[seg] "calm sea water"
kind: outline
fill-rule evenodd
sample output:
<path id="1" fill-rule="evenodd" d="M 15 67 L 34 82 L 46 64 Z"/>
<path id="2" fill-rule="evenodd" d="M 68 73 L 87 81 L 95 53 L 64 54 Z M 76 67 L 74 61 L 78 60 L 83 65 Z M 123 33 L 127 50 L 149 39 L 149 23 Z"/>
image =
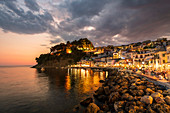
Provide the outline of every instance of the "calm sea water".
<path id="1" fill-rule="evenodd" d="M 27 67 L 0 67 L 0 113 L 71 113 L 74 106 L 79 104 L 81 100 L 85 99 L 88 97 L 92 96 L 92 94 L 99 86 L 100 85 L 99 80 L 105 79 L 106 75 L 107 77 L 107 72 L 93 72 L 92 70 L 76 69 L 63 69 L 65 70 L 59 69 L 61 70 L 53 69 L 49 69 L 44 72 L 41 72 L 36 69 L 31 68 Z"/>

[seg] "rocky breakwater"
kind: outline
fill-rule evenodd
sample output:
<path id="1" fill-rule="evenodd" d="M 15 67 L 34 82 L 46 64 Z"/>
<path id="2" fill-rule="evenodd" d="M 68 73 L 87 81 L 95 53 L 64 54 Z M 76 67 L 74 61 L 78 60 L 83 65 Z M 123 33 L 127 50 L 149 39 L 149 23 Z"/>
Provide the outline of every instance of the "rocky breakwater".
<path id="1" fill-rule="evenodd" d="M 144 78 L 140 78 L 139 76 L 135 75 L 128 74 L 127 72 L 121 72 L 115 71 L 112 75 L 108 76 L 104 82 L 103 81 L 102 87 L 99 87 L 97 91 L 96 90 L 94 94 L 95 100 L 99 101 L 96 105 L 93 101 L 92 98 L 84 100 L 83 102 L 87 102 L 85 105 L 87 106 L 86 113 L 110 113 L 114 112 L 119 113 L 124 113 L 128 112 L 133 113 L 144 113 L 142 112 L 151 113 L 170 113 L 170 89 L 166 89 L 160 86 L 155 85 L 154 83 L 150 82 Z"/>

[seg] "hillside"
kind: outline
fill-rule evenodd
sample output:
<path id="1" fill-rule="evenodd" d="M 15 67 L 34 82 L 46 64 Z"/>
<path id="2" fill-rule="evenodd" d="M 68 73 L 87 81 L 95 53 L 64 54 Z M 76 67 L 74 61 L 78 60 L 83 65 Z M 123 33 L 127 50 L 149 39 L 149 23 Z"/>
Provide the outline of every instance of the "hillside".
<path id="1" fill-rule="evenodd" d="M 50 48 L 50 53 L 44 54 L 42 54 L 37 58 L 36 59 L 37 64 L 36 67 L 63 67 L 69 65 L 74 64 L 84 57 L 86 57 L 86 55 L 85 51 L 88 50 L 94 49 L 94 47 L 92 43 L 86 38 L 84 38 L 77 41 L 78 40 L 76 40 L 72 42 L 69 42 L 69 40 L 66 44 L 62 43 L 58 44 L 60 45 L 56 45 Z"/>

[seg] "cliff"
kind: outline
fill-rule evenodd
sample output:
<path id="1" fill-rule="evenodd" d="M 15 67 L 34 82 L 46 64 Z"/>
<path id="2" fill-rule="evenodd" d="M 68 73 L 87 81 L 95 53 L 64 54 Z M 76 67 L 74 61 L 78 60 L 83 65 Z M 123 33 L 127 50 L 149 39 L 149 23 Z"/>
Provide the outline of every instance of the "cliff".
<path id="1" fill-rule="evenodd" d="M 86 53 L 83 51 L 89 50 L 94 48 L 93 44 L 86 38 L 83 39 L 81 39 L 77 41 L 76 40 L 70 43 L 69 40 L 66 44 L 62 43 L 58 44 L 60 45 L 56 45 L 50 48 L 50 53 L 45 54 L 41 54 L 38 58 L 36 58 L 37 65 L 33 67 L 39 68 L 44 67 L 64 67 L 72 64 L 76 64 L 76 62 L 80 61 L 82 58 L 86 56 Z"/>

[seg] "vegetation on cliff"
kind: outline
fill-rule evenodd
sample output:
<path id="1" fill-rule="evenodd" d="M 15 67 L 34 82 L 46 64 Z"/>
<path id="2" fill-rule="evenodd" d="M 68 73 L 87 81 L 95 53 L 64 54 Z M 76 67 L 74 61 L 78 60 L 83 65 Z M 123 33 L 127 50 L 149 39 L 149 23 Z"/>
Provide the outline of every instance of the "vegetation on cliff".
<path id="1" fill-rule="evenodd" d="M 86 55 L 85 51 L 88 50 L 93 49 L 94 47 L 92 43 L 86 38 L 82 39 L 81 39 L 77 41 L 76 40 L 70 43 L 69 40 L 66 44 L 62 43 L 58 44 L 60 45 L 55 45 L 55 46 L 50 48 L 50 53 L 45 54 L 41 54 L 37 59 L 36 57 L 36 62 L 39 64 L 36 66 L 57 66 L 55 67 L 66 66 L 72 64 L 74 64 L 84 57 L 86 57 Z"/>

